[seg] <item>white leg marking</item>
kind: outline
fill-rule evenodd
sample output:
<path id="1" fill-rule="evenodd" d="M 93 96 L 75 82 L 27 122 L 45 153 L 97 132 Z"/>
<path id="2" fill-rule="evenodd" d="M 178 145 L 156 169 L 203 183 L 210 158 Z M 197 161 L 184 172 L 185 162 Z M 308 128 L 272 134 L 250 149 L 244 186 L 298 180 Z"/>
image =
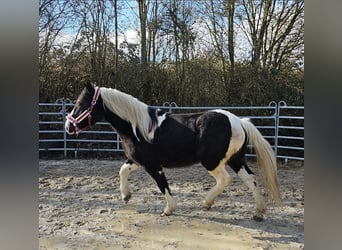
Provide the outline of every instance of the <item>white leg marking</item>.
<path id="1" fill-rule="evenodd" d="M 135 164 L 136 163 L 128 164 L 130 163 L 126 163 L 121 166 L 119 174 L 120 176 L 120 186 L 121 198 L 127 203 L 131 196 L 131 193 L 128 184 L 128 177 L 130 173 L 141 167 Z"/>
<path id="2" fill-rule="evenodd" d="M 202 203 L 203 209 L 206 210 L 210 209 L 210 208 L 213 204 L 216 197 L 222 193 L 225 187 L 229 185 L 232 181 L 232 179 L 228 173 L 225 168 L 226 158 L 222 160 L 221 160 L 218 166 L 213 171 L 209 171 L 209 174 L 214 177 L 216 181 L 216 185 L 209 191 Z"/>
<path id="3" fill-rule="evenodd" d="M 264 201 L 263 197 L 259 188 L 257 185 L 256 181 L 256 177 L 257 176 L 248 174 L 248 173 L 244 167 L 243 167 L 239 170 L 238 175 L 247 186 L 248 187 L 250 191 L 252 191 L 256 204 L 256 217 L 262 218 L 263 215 L 266 211 L 266 205 Z"/>
<path id="4" fill-rule="evenodd" d="M 166 207 L 164 209 L 164 213 L 163 211 L 162 216 L 165 215 L 171 215 L 176 209 L 177 204 L 176 200 L 172 197 L 167 189 L 166 188 L 165 193 Z"/>

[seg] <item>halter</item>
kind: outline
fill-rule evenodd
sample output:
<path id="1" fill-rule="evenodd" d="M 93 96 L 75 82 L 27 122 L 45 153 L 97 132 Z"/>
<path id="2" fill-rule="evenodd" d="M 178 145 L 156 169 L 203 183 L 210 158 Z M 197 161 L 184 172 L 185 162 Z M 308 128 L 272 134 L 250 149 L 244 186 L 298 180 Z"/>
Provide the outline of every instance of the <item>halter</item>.
<path id="1" fill-rule="evenodd" d="M 100 89 L 99 87 L 95 87 L 95 92 L 89 108 L 84 111 L 76 118 L 72 117 L 72 115 L 68 114 L 66 117 L 68 121 L 72 123 L 75 129 L 76 134 L 80 133 L 79 132 L 89 128 L 90 126 L 91 128 L 91 113 L 97 101 L 100 94 Z M 88 118 L 88 126 L 82 129 L 78 128 L 78 124 L 84 120 L 86 118 Z"/>

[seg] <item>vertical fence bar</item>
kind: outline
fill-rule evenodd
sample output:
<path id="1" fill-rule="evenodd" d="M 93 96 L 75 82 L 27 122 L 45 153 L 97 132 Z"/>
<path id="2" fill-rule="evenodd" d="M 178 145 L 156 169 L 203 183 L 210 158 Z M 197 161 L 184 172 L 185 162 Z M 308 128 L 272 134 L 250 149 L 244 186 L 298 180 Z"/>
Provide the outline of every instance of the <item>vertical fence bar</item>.
<path id="1" fill-rule="evenodd" d="M 273 119 L 274 121 L 274 151 L 276 158 L 277 156 L 278 139 L 278 135 L 277 120 L 278 120 L 277 103 L 275 101 L 271 101 L 268 105 L 270 107 L 274 107 Z"/>
<path id="2" fill-rule="evenodd" d="M 62 110 L 61 108 L 60 112 L 62 116 L 63 123 L 62 127 L 63 135 L 63 145 L 64 157 L 68 156 L 67 155 L 67 149 L 66 140 L 67 140 L 66 136 L 66 132 L 64 128 L 64 125 L 66 121 L 66 101 L 64 97 L 60 99 L 58 99 L 54 102 L 57 104 L 61 103 L 62 107 Z"/>
<path id="3" fill-rule="evenodd" d="M 279 107 L 277 103 L 276 102 L 275 119 L 275 143 L 274 141 L 275 147 L 275 155 L 277 159 L 278 153 L 278 142 L 279 130 L 278 126 L 279 128 Z"/>
<path id="4" fill-rule="evenodd" d="M 116 149 L 119 150 L 120 148 L 120 139 L 118 133 L 116 136 Z"/>
<path id="5" fill-rule="evenodd" d="M 278 143 L 279 131 L 280 115 L 280 110 L 281 106 L 287 106 L 286 102 L 284 101 L 280 101 L 275 105 L 277 106 L 276 113 L 276 138 L 275 142 L 276 146 L 276 149 L 275 154 L 277 158 L 278 155 Z"/>

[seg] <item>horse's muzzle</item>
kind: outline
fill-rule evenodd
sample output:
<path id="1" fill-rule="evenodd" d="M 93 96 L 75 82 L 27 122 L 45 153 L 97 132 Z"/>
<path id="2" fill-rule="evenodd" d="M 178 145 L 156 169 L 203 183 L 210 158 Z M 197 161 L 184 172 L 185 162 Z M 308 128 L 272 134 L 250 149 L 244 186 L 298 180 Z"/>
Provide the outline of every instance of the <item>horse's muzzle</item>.
<path id="1" fill-rule="evenodd" d="M 72 123 L 68 120 L 66 120 L 65 125 L 65 131 L 70 135 L 74 135 L 76 132 L 76 130 Z"/>

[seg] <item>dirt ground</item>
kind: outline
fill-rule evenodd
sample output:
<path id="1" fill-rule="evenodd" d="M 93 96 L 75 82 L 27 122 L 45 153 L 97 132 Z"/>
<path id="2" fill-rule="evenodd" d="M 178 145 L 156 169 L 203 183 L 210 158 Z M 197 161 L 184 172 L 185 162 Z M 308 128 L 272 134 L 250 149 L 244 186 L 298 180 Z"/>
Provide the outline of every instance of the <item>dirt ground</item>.
<path id="1" fill-rule="evenodd" d="M 214 179 L 199 165 L 179 169 L 165 170 L 165 174 L 169 182 L 171 190 L 178 203 L 177 209 L 174 215 L 166 217 L 159 216 L 165 205 L 164 197 L 151 177 L 142 168 L 130 175 L 129 181 L 132 192 L 132 198 L 126 206 L 121 200 L 119 190 L 119 170 L 124 160 L 40 160 L 39 165 L 39 241 L 40 249 L 174 249 L 196 249 L 200 250 L 219 249 L 304 249 L 304 167 L 282 166 L 278 169 L 284 206 L 279 207 L 269 206 L 264 220 L 260 222 L 252 220 L 255 204 L 251 193 L 233 171 L 228 166 L 227 169 L 233 178 L 233 182 L 217 199 L 210 211 L 201 211 L 201 201 L 206 193 L 215 183 Z M 252 171 L 258 172 L 253 166 Z"/>

